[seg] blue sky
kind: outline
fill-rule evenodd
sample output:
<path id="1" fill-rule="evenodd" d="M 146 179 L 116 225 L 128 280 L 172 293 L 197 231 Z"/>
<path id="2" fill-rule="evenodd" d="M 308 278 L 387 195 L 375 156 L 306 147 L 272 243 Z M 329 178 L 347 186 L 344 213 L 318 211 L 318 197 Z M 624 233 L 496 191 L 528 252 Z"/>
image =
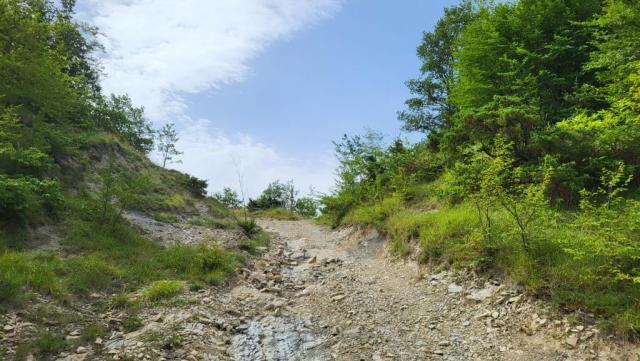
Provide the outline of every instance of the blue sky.
<path id="1" fill-rule="evenodd" d="M 333 183 L 332 141 L 344 134 L 360 133 L 367 127 L 392 137 L 403 136 L 396 115 L 409 95 L 404 85 L 407 79 L 417 76 L 420 63 L 415 54 L 423 32 L 433 27 L 445 7 L 458 2 L 451 0 L 400 0 L 396 1 L 376 0 L 186 0 L 179 9 L 166 9 L 175 3 L 167 0 L 85 0 L 82 16 L 101 27 L 108 52 L 105 56 L 105 88 L 111 92 L 128 92 L 137 103 L 145 105 L 149 118 L 158 125 L 170 121 L 176 122 L 182 139 L 178 145 L 184 150 L 183 163 L 172 166 L 209 180 L 212 192 L 227 184 L 238 189 L 238 173 L 243 177 L 248 193 L 255 196 L 272 179 L 293 179 L 303 190 L 313 184 L 319 191 L 327 191 Z"/>

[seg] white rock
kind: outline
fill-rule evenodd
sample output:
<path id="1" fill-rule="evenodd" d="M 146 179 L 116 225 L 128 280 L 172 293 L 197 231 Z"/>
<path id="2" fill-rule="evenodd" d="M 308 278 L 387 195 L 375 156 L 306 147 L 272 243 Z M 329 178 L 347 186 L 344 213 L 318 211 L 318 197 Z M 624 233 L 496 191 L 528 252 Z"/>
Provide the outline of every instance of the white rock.
<path id="1" fill-rule="evenodd" d="M 463 291 L 463 287 L 458 285 L 454 283 L 450 283 L 448 287 L 448 292 L 451 293 L 456 294 L 454 293 L 459 293 Z"/>
<path id="2" fill-rule="evenodd" d="M 480 302 L 485 300 L 493 296 L 494 292 L 494 288 L 486 288 L 479 290 L 471 293 L 471 294 L 466 297 L 467 299 L 476 301 Z"/>

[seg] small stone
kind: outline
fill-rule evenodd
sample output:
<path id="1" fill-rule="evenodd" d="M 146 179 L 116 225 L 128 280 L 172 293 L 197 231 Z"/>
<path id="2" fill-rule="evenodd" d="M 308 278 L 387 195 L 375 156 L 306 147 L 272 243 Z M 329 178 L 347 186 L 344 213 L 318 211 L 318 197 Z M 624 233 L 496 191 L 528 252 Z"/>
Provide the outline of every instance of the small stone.
<path id="1" fill-rule="evenodd" d="M 438 345 L 442 347 L 446 347 L 450 345 L 450 342 L 446 340 L 439 342 L 439 344 Z"/>
<path id="2" fill-rule="evenodd" d="M 441 355 L 444 355 L 444 351 L 443 351 L 439 349 L 436 350 L 434 350 L 433 353 L 434 354 L 443 356 Z"/>
<path id="3" fill-rule="evenodd" d="M 586 331 L 588 332 L 583 333 L 581 337 L 580 338 L 581 341 L 585 341 L 593 337 L 594 335 L 594 333 L 590 331 Z"/>
<path id="4" fill-rule="evenodd" d="M 342 294 L 337 294 L 339 295 L 336 295 L 332 297 L 331 298 L 332 301 L 337 302 L 342 300 L 346 298 L 346 296 Z"/>
<path id="5" fill-rule="evenodd" d="M 569 346 L 570 348 L 574 348 L 577 346 L 578 342 L 578 337 L 575 335 L 571 335 L 565 339 L 565 344 Z"/>
<path id="6" fill-rule="evenodd" d="M 458 285 L 454 283 L 450 283 L 448 287 L 448 293 L 452 293 L 454 294 L 459 293 L 463 291 L 463 287 Z"/>
<path id="7" fill-rule="evenodd" d="M 3 328 L 4 331 L 8 332 L 14 330 L 14 327 L 10 325 L 5 325 Z"/>
<path id="8" fill-rule="evenodd" d="M 491 317 L 495 319 L 497 319 L 499 316 L 500 315 L 499 312 L 495 311 L 491 313 Z"/>
<path id="9" fill-rule="evenodd" d="M 508 299 L 507 302 L 509 304 L 513 303 L 517 303 L 522 297 L 522 295 L 517 295 L 519 296 L 515 296 Z"/>
<path id="10" fill-rule="evenodd" d="M 461 324 L 465 327 L 466 327 L 470 325 L 470 321 L 465 321 Z"/>
<path id="11" fill-rule="evenodd" d="M 102 345 L 103 343 L 103 339 L 99 337 L 98 336 L 94 342 L 97 345 Z"/>
<path id="12" fill-rule="evenodd" d="M 86 347 L 81 346 L 76 349 L 76 353 L 80 354 L 84 353 L 88 352 L 87 351 Z"/>
<path id="13" fill-rule="evenodd" d="M 576 327 L 577 331 L 581 332 L 583 331 L 585 327 L 582 325 L 580 325 Z"/>

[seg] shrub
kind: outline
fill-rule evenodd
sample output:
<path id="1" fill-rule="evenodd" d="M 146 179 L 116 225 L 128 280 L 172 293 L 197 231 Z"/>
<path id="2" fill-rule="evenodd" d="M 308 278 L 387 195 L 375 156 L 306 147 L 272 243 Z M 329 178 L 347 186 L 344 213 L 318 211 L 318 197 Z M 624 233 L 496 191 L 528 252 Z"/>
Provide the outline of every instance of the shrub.
<path id="1" fill-rule="evenodd" d="M 195 198 L 202 198 L 206 197 L 208 184 L 206 180 L 203 180 L 193 176 L 185 174 L 183 180 L 183 184 Z"/>
<path id="2" fill-rule="evenodd" d="M 61 352 L 68 346 L 63 336 L 61 335 L 46 331 L 38 335 L 32 343 L 32 348 L 40 355 L 53 355 L 57 354 Z"/>
<path id="3" fill-rule="evenodd" d="M 259 232 L 260 228 L 257 224 L 254 219 L 250 219 L 246 220 L 240 220 L 238 221 L 238 225 L 244 232 L 246 236 L 250 238 L 252 237 Z"/>

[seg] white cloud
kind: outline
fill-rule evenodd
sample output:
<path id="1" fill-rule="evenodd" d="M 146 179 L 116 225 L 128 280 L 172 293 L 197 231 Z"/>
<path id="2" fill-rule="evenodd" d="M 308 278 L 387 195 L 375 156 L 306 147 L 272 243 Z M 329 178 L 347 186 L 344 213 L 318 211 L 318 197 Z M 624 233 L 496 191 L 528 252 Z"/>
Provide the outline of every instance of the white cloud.
<path id="1" fill-rule="evenodd" d="M 279 179 L 283 181 L 293 179 L 297 187 L 301 190 L 301 194 L 306 194 L 312 185 L 317 191 L 326 192 L 334 183 L 332 175 L 336 165 L 335 158 L 330 154 L 320 155 L 319 159 L 311 161 L 304 161 L 282 155 L 274 148 L 256 141 L 246 134 L 233 137 L 218 129 L 214 128 L 212 122 L 205 120 L 188 121 L 176 147 L 185 152 L 181 158 L 183 163 L 174 164 L 170 167 L 190 173 L 197 171 L 195 175 L 208 180 L 210 185 L 210 191 L 218 191 L 227 185 L 239 191 L 238 178 L 238 173 L 243 177 L 244 186 L 248 196 L 255 197 L 272 181 Z"/>
<path id="2" fill-rule="evenodd" d="M 102 61 L 106 76 L 103 85 L 107 92 L 128 93 L 136 103 L 145 105 L 149 116 L 153 119 L 162 119 L 185 110 L 185 103 L 180 94 L 198 92 L 242 79 L 248 71 L 248 62 L 272 42 L 288 36 L 303 27 L 335 12 L 340 7 L 340 0 L 104 0 L 85 0 L 88 4 L 81 16 L 99 27 L 102 34 L 100 38 L 106 49 L 106 56 Z"/>
<path id="3" fill-rule="evenodd" d="M 237 179 L 233 158 L 238 159 L 250 194 L 255 195 L 274 179 L 294 179 L 298 186 L 314 185 L 321 191 L 327 191 L 332 184 L 333 158 L 322 155 L 313 160 L 305 161 L 283 156 L 274 147 L 257 142 L 248 135 L 231 135 L 213 127 L 208 120 L 191 121 L 184 96 L 243 80 L 249 70 L 249 62 L 273 42 L 287 37 L 304 27 L 330 15 L 339 9 L 342 0 L 80 0 L 80 18 L 99 27 L 101 34 L 100 39 L 106 50 L 101 61 L 104 72 L 103 87 L 107 93 L 128 93 L 136 105 L 144 105 L 147 116 L 159 125 L 170 119 L 184 119 L 177 124 L 181 139 L 177 147 L 184 152 L 183 164 L 173 165 L 179 169 L 208 180 L 212 191 L 227 185 L 236 186 Z"/>

